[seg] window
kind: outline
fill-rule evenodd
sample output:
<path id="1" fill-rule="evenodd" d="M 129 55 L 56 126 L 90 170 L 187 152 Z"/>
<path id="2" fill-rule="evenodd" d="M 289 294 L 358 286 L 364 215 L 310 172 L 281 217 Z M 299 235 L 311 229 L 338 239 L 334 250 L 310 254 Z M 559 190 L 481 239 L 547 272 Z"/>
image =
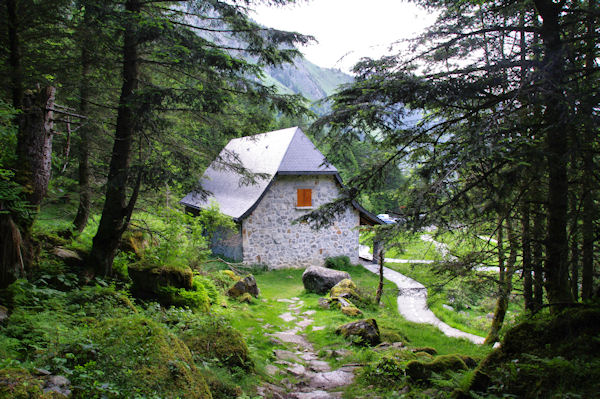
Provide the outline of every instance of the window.
<path id="1" fill-rule="evenodd" d="M 297 189 L 297 207 L 311 207 L 312 205 L 312 190 L 310 189 Z"/>

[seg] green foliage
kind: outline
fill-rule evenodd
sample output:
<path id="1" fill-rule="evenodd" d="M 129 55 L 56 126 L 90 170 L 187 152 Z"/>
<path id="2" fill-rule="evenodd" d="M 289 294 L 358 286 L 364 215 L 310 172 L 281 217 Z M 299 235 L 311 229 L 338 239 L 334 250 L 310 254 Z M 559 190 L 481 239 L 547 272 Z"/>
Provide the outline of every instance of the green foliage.
<path id="1" fill-rule="evenodd" d="M 205 312 L 209 310 L 210 306 L 210 302 L 206 290 L 203 285 L 198 284 L 193 291 L 182 288 L 177 288 L 170 286 L 163 286 L 159 288 L 159 294 L 158 298 L 161 303 L 166 306 L 170 306 L 187 307 Z"/>
<path id="2" fill-rule="evenodd" d="M 348 256 L 342 256 L 329 257 L 325 259 L 325 267 L 338 270 L 347 271 L 353 268 L 353 266 Z"/>
<path id="3" fill-rule="evenodd" d="M 13 181 L 14 172 L 4 169 L 0 169 L 0 214 L 11 214 L 16 215 L 21 219 L 31 219 L 34 215 L 34 211 L 28 203 L 22 199 L 23 187 Z"/>
<path id="4" fill-rule="evenodd" d="M 144 316 L 131 316 L 106 320 L 91 330 L 91 340 L 96 344 L 98 355 L 93 368 L 102 372 L 103 381 L 108 382 L 119 389 L 120 395 L 130 397 L 159 397 L 170 396 L 184 398 L 210 398 L 210 393 L 203 378 L 193 362 L 189 350 L 182 341 L 158 323 Z M 94 392 L 94 385 L 83 387 L 99 397 L 100 392 Z M 81 382 L 75 379 L 75 383 Z"/>
<path id="5" fill-rule="evenodd" d="M 413 381 L 426 382 L 430 379 L 433 373 L 439 374 L 451 371 L 457 372 L 458 371 L 467 370 L 467 367 L 461 357 L 453 354 L 451 355 L 445 355 L 436 357 L 433 361 L 429 362 L 417 360 L 409 361 L 406 365 L 406 375 L 412 379 Z"/>
<path id="6" fill-rule="evenodd" d="M 147 262 L 152 262 L 155 264 L 168 264 L 180 266 L 189 266 L 190 263 L 198 264 L 207 258 L 209 253 L 207 240 L 203 233 L 206 227 L 204 223 L 206 219 L 197 218 L 176 209 L 166 208 L 160 212 L 160 225 L 156 226 L 158 236 L 156 245 L 152 245 L 145 251 L 143 256 Z M 209 212 L 215 220 L 219 219 L 218 213 L 215 209 L 214 213 Z"/>
<path id="7" fill-rule="evenodd" d="M 16 158 L 17 128 L 14 122 L 17 112 L 2 99 L 0 99 L 0 170 L 6 168 L 14 162 Z"/>
<path id="8" fill-rule="evenodd" d="M 250 353 L 243 337 L 237 330 L 233 328 L 228 320 L 222 317 L 205 317 L 195 319 L 194 321 L 186 324 L 185 328 L 180 335 L 182 339 L 191 350 L 195 358 L 207 361 L 215 360 L 229 368 L 239 368 L 245 370 L 251 370 L 254 366 L 253 362 L 250 357 Z"/>

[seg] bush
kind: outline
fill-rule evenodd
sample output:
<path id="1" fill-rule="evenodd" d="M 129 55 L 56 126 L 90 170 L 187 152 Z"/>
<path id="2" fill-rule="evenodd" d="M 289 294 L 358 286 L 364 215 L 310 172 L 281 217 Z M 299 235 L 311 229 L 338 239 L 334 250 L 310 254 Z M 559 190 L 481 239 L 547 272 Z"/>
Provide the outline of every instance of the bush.
<path id="1" fill-rule="evenodd" d="M 189 349 L 180 339 L 156 322 L 143 316 L 137 316 L 109 319 L 101 323 L 91 331 L 91 338 L 96 347 L 97 355 L 95 360 L 79 366 L 73 376 L 73 384 L 80 387 L 77 397 L 98 397 L 103 396 L 104 387 L 111 387 L 112 392 L 118 392 L 117 397 L 148 397 L 211 398 L 210 391 L 204 379 L 194 364 Z"/>
<path id="2" fill-rule="evenodd" d="M 229 368 L 238 367 L 245 370 L 251 370 L 253 365 L 248 348 L 241 334 L 230 325 L 228 321 L 222 318 L 202 318 L 186 325 L 186 330 L 181 333 L 181 337 L 190 349 L 195 357 L 205 361 L 216 359 L 221 363 Z"/>
<path id="3" fill-rule="evenodd" d="M 459 355 L 443 355 L 436 358 L 431 362 L 427 362 L 416 360 L 409 361 L 406 366 L 406 375 L 415 381 L 419 381 L 424 382 L 428 381 L 433 373 L 440 374 L 449 371 L 455 371 L 467 370 L 467 367 Z"/>
<path id="4" fill-rule="evenodd" d="M 197 290 L 193 291 L 169 286 L 161 287 L 160 289 L 159 302 L 165 306 L 189 307 L 191 309 L 195 309 L 207 312 L 210 307 L 210 301 L 206 290 L 203 285 L 197 285 Z"/>
<path id="5" fill-rule="evenodd" d="M 325 267 L 328 268 L 338 270 L 347 271 L 353 269 L 353 266 L 348 256 L 336 256 L 334 257 L 330 257 L 326 258 L 325 263 Z"/>

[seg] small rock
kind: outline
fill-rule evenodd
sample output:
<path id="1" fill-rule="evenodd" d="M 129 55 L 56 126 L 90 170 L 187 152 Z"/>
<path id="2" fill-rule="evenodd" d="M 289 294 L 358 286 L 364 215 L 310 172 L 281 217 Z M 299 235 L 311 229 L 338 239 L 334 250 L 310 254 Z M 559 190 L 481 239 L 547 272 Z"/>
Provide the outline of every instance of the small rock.
<path id="1" fill-rule="evenodd" d="M 275 349 L 273 352 L 276 358 L 280 360 L 285 360 L 298 361 L 298 357 L 293 353 L 291 351 Z"/>
<path id="2" fill-rule="evenodd" d="M 331 352 L 331 356 L 335 358 L 343 357 L 348 355 L 352 352 L 350 350 L 344 349 L 337 349 L 339 350 L 334 350 Z"/>
<path id="3" fill-rule="evenodd" d="M 323 297 L 322 297 L 318 299 L 318 303 L 321 308 L 325 309 L 329 309 L 330 307 L 330 303 L 328 299 Z"/>
<path id="4" fill-rule="evenodd" d="M 52 251 L 53 255 L 57 256 L 59 258 L 67 265 L 73 267 L 78 267 L 83 265 L 84 261 L 82 257 L 76 252 L 62 247 L 55 247 Z"/>
<path id="5" fill-rule="evenodd" d="M 314 310 L 309 310 L 302 313 L 302 314 L 306 316 L 311 316 L 315 314 L 317 312 Z"/>
<path id="6" fill-rule="evenodd" d="M 290 298 L 294 301 L 298 301 L 301 299 L 297 297 L 295 297 Z"/>
<path id="7" fill-rule="evenodd" d="M 451 306 L 446 304 L 442 304 L 442 307 L 447 310 L 452 311 L 454 311 L 454 308 Z"/>
<path id="8" fill-rule="evenodd" d="M 60 375 L 49 376 L 48 381 L 49 383 L 60 387 L 70 385 L 70 381 L 65 377 Z"/>
<path id="9" fill-rule="evenodd" d="M 295 365 L 286 369 L 290 374 L 291 374 L 295 376 L 300 376 L 305 374 L 306 373 L 306 369 L 303 365 L 297 364 Z"/>
<path id="10" fill-rule="evenodd" d="M 279 373 L 279 368 L 273 365 L 268 365 L 265 367 L 265 371 L 268 375 L 273 376 Z"/>
<path id="11" fill-rule="evenodd" d="M 297 326 L 301 328 L 306 328 L 306 327 L 314 322 L 312 319 L 305 319 L 297 323 Z"/>
<path id="12" fill-rule="evenodd" d="M 326 372 L 330 371 L 330 367 L 328 363 L 324 361 L 318 360 L 311 360 L 308 365 L 310 369 L 311 370 L 315 372 Z"/>
<path id="13" fill-rule="evenodd" d="M 257 286 L 256 281 L 253 275 L 249 275 L 238 281 L 228 290 L 227 294 L 232 297 L 238 297 L 246 293 L 250 294 L 254 297 L 258 297 L 260 292 Z"/>
<path id="14" fill-rule="evenodd" d="M 325 328 L 325 326 L 313 326 L 312 329 L 312 331 L 317 331 L 324 330 Z"/>
<path id="15" fill-rule="evenodd" d="M 292 322 L 290 321 L 296 320 L 296 317 L 294 316 L 289 312 L 279 315 L 278 317 L 287 322 Z"/>
<path id="16" fill-rule="evenodd" d="M 51 375 L 51 372 L 45 369 L 40 368 L 36 368 L 34 369 L 38 375 L 42 375 L 46 376 Z"/>
<path id="17" fill-rule="evenodd" d="M 0 323 L 1 323 L 8 319 L 9 315 L 8 309 L 5 307 L 1 305 L 0 306 Z"/>
<path id="18" fill-rule="evenodd" d="M 286 298 L 281 298 L 276 300 L 278 301 L 276 302 L 289 303 L 294 303 L 294 301 Z"/>
<path id="19" fill-rule="evenodd" d="M 310 387 L 314 388 L 329 389 L 337 388 L 338 387 L 348 385 L 353 381 L 354 377 L 353 373 L 339 370 L 334 371 L 315 374 L 311 379 L 310 383 Z"/>

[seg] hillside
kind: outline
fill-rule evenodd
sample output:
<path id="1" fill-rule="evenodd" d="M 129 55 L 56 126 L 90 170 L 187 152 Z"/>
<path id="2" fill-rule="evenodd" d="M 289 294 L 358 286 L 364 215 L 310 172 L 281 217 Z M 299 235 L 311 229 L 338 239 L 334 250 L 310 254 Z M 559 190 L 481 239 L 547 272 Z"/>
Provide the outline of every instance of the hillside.
<path id="1" fill-rule="evenodd" d="M 265 70 L 267 77 L 265 81 L 267 84 L 273 83 L 282 89 L 282 92 L 289 93 L 300 94 L 312 101 L 320 100 L 334 93 L 338 86 L 344 84 L 352 82 L 353 78 L 349 75 L 337 69 L 330 69 L 320 67 L 303 58 L 298 58 L 294 65 L 286 65 L 279 67 L 270 67 Z"/>

